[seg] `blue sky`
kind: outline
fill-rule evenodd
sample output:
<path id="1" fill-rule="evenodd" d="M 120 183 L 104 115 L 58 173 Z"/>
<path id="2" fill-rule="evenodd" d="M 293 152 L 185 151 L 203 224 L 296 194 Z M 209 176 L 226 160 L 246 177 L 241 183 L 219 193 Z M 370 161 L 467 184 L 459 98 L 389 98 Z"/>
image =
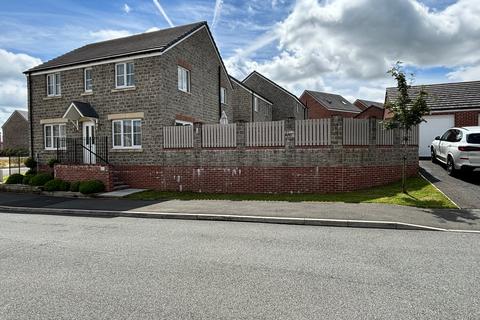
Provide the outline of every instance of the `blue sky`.
<path id="1" fill-rule="evenodd" d="M 88 43 L 202 20 L 208 21 L 230 73 L 240 78 L 255 69 L 260 71 L 299 95 L 305 89 L 335 92 L 343 95 L 348 99 L 362 98 L 382 101 L 386 86 L 394 84 L 384 72 L 397 60 L 405 61 L 407 68 L 417 75 L 416 84 L 479 79 L 480 63 L 480 11 L 477 0 L 251 0 L 131 0 L 97 1 L 50 0 L 36 1 L 30 0 L 14 1 L 0 0 L 2 4 L 0 15 L 0 80 L 4 85 L 0 87 L 0 123 L 15 108 L 24 109 L 26 105 L 25 80 L 21 71 Z"/>

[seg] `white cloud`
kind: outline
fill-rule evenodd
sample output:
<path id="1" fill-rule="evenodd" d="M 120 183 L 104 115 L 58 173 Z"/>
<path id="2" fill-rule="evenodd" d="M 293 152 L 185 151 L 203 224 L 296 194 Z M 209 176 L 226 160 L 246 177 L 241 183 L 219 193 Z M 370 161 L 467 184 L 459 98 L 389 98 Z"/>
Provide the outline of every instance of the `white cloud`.
<path id="1" fill-rule="evenodd" d="M 165 19 L 170 26 L 170 27 L 174 27 L 174 25 L 166 13 L 164 9 L 159 2 L 159 0 L 153 0 L 154 5 L 155 5 L 161 14 Z"/>
<path id="2" fill-rule="evenodd" d="M 160 28 L 156 27 L 152 27 L 148 29 L 144 32 L 146 33 L 153 32 L 161 30 Z"/>
<path id="3" fill-rule="evenodd" d="M 124 30 L 119 30 L 103 29 L 105 30 L 91 31 L 89 34 L 92 41 L 93 42 L 109 40 L 124 37 L 131 35 L 132 34 L 128 31 Z"/>
<path id="4" fill-rule="evenodd" d="M 305 0 L 298 0 L 289 16 L 269 31 L 277 36 L 279 53 L 270 59 L 257 63 L 248 57 L 262 46 L 240 50 L 226 61 L 229 68 L 238 76 L 248 73 L 247 67 L 254 67 L 274 80 L 290 88 L 323 89 L 327 87 L 335 91 L 350 92 L 351 95 L 368 95 L 370 99 L 381 100 L 385 90 L 378 89 L 378 83 L 391 84 L 385 72 L 396 60 L 402 60 L 409 66 L 424 68 L 433 67 L 447 67 L 472 66 L 480 64 L 480 40 L 480 7 L 477 0 L 460 0 L 442 10 L 434 11 L 414 0 L 333 0 L 329 1 Z M 473 78 L 478 69 L 467 68 L 452 74 L 451 77 Z M 260 45 L 269 43 L 264 41 L 254 41 Z M 346 86 L 347 81 L 351 87 Z"/>
<path id="5" fill-rule="evenodd" d="M 461 67 L 459 68 L 455 71 L 448 73 L 447 76 L 450 80 L 455 81 L 476 81 L 480 80 L 480 65 L 473 65 L 475 66 Z"/>
<path id="6" fill-rule="evenodd" d="M 131 12 L 131 8 L 130 7 L 126 2 L 123 7 L 123 11 L 127 14 L 128 14 Z"/>
<path id="7" fill-rule="evenodd" d="M 26 78 L 23 74 L 24 71 L 37 65 L 41 64 L 41 60 L 26 54 L 10 52 L 0 48 L 0 61 L 3 61 L 0 65 L 0 126 L 9 117 L 11 112 L 16 109 L 26 109 L 27 105 L 27 95 Z"/>
<path id="8" fill-rule="evenodd" d="M 214 13 L 212 23 L 212 28 L 214 28 L 217 24 L 219 21 L 222 9 L 223 4 L 223 0 L 216 0 L 214 9 Z"/>

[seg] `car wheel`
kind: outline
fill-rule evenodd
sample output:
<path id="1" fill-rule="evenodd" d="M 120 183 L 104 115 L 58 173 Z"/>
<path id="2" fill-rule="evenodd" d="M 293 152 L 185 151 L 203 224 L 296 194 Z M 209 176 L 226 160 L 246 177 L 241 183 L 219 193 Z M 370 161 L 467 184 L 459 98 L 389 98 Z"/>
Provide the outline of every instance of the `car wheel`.
<path id="1" fill-rule="evenodd" d="M 447 169 L 446 167 L 447 172 L 450 176 L 454 176 L 456 175 L 456 171 L 453 158 L 450 155 L 447 160 Z"/>
<path id="2" fill-rule="evenodd" d="M 431 162 L 433 163 L 437 163 L 436 153 L 434 149 L 435 148 L 431 148 Z"/>

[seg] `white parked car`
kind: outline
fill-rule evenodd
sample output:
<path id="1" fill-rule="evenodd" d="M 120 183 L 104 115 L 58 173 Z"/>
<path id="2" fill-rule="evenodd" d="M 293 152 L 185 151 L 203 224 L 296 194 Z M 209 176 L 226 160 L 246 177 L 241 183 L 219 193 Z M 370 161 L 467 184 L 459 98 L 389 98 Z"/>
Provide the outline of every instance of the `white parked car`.
<path id="1" fill-rule="evenodd" d="M 431 152 L 432 162 L 436 162 L 439 161 L 446 164 L 448 174 L 453 175 L 459 171 L 470 172 L 480 167 L 480 126 L 476 127 L 466 127 L 452 128 L 446 131 L 441 137 L 437 136 L 431 145 Z"/>

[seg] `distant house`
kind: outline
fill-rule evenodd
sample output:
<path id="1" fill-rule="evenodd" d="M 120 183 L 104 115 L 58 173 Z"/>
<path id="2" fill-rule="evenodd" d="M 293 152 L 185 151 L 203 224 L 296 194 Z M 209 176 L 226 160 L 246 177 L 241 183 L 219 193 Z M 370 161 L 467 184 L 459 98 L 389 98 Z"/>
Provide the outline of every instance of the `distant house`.
<path id="1" fill-rule="evenodd" d="M 304 105 L 296 96 L 274 82 L 256 71 L 254 71 L 243 80 L 242 83 L 252 90 L 269 100 L 273 104 L 272 109 L 272 121 L 283 120 L 290 118 L 300 119 L 306 119 L 306 109 Z"/>
<path id="2" fill-rule="evenodd" d="M 384 117 L 384 104 L 379 102 L 372 101 L 360 99 L 357 99 L 354 103 L 355 106 L 362 110 L 360 113 L 355 116 L 355 118 L 366 119 L 370 118 L 383 119 Z"/>
<path id="3" fill-rule="evenodd" d="M 272 109 L 273 103 L 254 91 L 245 84 L 231 76 L 230 78 L 233 85 L 232 97 L 230 101 L 233 112 L 233 122 L 237 122 L 242 121 L 247 122 L 272 121 Z"/>
<path id="4" fill-rule="evenodd" d="M 300 99 L 308 110 L 308 118 L 312 119 L 329 118 L 333 116 L 338 116 L 352 118 L 358 115 L 361 111 L 361 109 L 351 103 L 343 97 L 341 95 L 315 91 L 305 90 L 301 96 Z"/>
<path id="5" fill-rule="evenodd" d="M 427 121 L 420 125 L 419 136 L 419 154 L 422 158 L 430 156 L 430 145 L 436 136 L 441 136 L 448 128 L 455 127 L 476 126 L 480 125 L 480 81 L 437 84 L 412 86 L 409 91 L 411 97 L 417 96 L 422 87 L 428 94 L 427 99 L 427 103 L 431 111 L 430 115 L 423 117 Z M 398 95 L 397 88 L 386 88 L 386 95 L 385 99 L 387 102 L 394 101 Z M 386 113 L 386 119 L 390 115 Z"/>
<path id="6" fill-rule="evenodd" d="M 3 149 L 22 149 L 29 150 L 29 127 L 28 112 L 21 110 L 15 110 L 6 121 L 2 126 L 3 136 Z"/>

